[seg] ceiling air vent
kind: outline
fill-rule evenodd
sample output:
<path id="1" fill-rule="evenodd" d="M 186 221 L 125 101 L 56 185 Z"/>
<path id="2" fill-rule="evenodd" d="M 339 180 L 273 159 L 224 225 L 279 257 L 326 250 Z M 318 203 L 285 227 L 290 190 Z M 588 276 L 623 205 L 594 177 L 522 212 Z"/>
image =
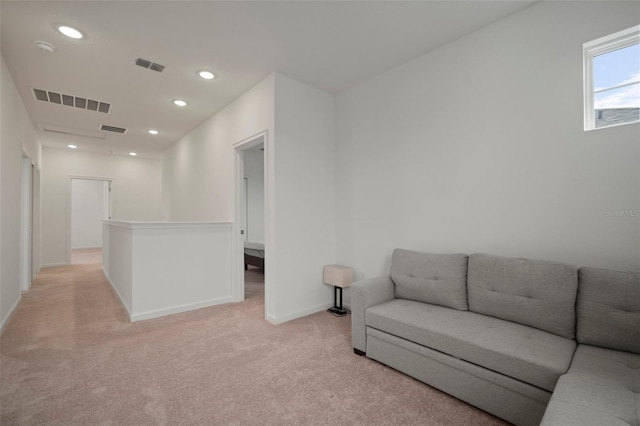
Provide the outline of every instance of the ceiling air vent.
<path id="1" fill-rule="evenodd" d="M 44 101 L 48 102 L 49 100 L 48 96 L 46 91 L 39 89 L 35 89 L 34 87 L 33 91 L 35 96 L 37 100 Z"/>
<path id="2" fill-rule="evenodd" d="M 104 125 L 101 125 L 100 130 L 112 132 L 119 133 L 123 134 L 126 133 L 127 129 L 113 126 L 106 125 L 102 124 Z"/>
<path id="3" fill-rule="evenodd" d="M 160 72 L 164 70 L 165 66 L 161 65 L 145 59 L 139 58 L 135 59 L 135 64 L 141 67 L 155 71 Z"/>
<path id="4" fill-rule="evenodd" d="M 94 111 L 108 114 L 110 111 L 110 104 L 105 102 L 70 95 L 31 87 L 36 100 L 72 107 Z"/>

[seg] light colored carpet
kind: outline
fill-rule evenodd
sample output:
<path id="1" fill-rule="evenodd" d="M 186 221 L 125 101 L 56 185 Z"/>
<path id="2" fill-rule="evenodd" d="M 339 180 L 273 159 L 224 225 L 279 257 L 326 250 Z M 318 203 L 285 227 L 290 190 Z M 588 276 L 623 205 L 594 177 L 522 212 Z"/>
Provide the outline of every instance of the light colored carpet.
<path id="1" fill-rule="evenodd" d="M 87 248 L 85 249 L 71 249 L 71 264 L 81 264 L 102 263 L 102 248 Z"/>
<path id="2" fill-rule="evenodd" d="M 259 269 L 247 272 L 247 301 L 135 323 L 129 322 L 97 263 L 43 269 L 30 291 L 24 294 L 22 304 L 0 338 L 0 424 L 5 425 L 49 424 L 58 425 L 316 425 L 343 424 L 370 425 L 494 425 L 505 424 L 492 416 L 369 359 L 354 355 L 350 343 L 350 317 L 338 318 L 323 312 L 276 326 L 264 320 L 264 292 Z"/>

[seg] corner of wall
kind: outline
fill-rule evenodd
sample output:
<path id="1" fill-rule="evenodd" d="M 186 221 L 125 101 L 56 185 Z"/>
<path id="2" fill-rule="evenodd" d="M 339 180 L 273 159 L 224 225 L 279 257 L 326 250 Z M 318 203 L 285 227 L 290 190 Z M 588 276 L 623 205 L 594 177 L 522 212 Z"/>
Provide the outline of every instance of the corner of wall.
<path id="1" fill-rule="evenodd" d="M 15 302 L 11 308 L 10 308 L 8 313 L 3 315 L 2 321 L 0 324 L 0 335 L 1 335 L 5 328 L 10 322 L 15 315 L 19 306 L 21 302 L 21 297 L 19 297 Z"/>

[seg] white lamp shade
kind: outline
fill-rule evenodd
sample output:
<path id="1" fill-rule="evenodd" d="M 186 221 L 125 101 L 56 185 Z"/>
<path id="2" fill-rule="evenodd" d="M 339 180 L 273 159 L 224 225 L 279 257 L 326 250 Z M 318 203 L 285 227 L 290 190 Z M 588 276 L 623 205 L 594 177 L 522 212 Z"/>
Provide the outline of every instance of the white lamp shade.
<path id="1" fill-rule="evenodd" d="M 323 283 L 343 288 L 348 287 L 353 283 L 353 272 L 352 268 L 346 266 L 338 265 L 326 265 L 323 269 Z"/>

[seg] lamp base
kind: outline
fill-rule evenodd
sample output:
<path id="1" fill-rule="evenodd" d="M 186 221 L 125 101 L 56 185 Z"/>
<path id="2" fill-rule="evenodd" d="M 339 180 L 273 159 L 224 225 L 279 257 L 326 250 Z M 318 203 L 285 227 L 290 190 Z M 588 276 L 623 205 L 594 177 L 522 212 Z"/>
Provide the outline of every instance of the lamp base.
<path id="1" fill-rule="evenodd" d="M 334 306 L 328 309 L 328 311 L 335 316 L 341 317 L 347 315 L 351 311 L 342 307 L 342 288 L 340 287 L 334 286 Z M 339 289 L 340 296 L 339 301 L 338 305 L 337 295 Z"/>
<path id="2" fill-rule="evenodd" d="M 327 311 L 331 313 L 332 315 L 340 317 L 347 315 L 349 312 L 349 310 L 339 307 L 335 306 L 333 307 L 328 309 Z"/>

